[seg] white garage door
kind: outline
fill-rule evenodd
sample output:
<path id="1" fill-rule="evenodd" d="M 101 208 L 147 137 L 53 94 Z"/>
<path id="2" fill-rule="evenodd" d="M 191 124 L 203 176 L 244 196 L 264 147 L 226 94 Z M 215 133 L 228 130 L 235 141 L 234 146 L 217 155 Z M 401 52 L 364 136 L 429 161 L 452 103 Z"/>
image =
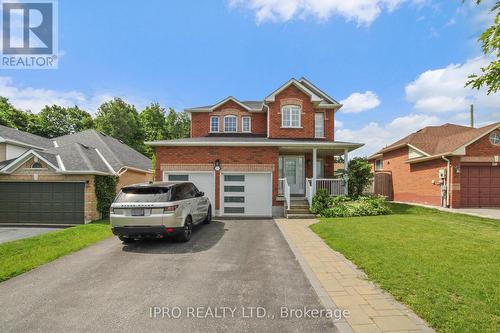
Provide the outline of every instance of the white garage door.
<path id="1" fill-rule="evenodd" d="M 212 205 L 212 212 L 216 211 L 215 210 L 215 178 L 213 172 L 193 172 L 191 171 L 187 172 L 177 171 L 173 172 L 165 171 L 163 175 L 163 181 L 170 182 L 191 182 L 201 191 L 205 192 L 205 194 L 209 199 Z"/>
<path id="2" fill-rule="evenodd" d="M 221 214 L 226 215 L 268 216 L 272 216 L 272 173 L 221 173 Z"/>

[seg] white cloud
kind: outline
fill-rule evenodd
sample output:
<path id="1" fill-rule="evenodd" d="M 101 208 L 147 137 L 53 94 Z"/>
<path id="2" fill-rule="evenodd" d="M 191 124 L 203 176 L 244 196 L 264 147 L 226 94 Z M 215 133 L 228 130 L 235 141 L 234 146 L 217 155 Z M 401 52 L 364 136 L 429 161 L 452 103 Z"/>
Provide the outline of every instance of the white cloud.
<path id="1" fill-rule="evenodd" d="M 340 109 L 344 113 L 357 113 L 361 112 L 378 107 L 381 103 L 378 97 L 374 92 L 370 91 L 366 91 L 365 93 L 353 93 L 348 97 L 340 102 L 344 106 Z"/>
<path id="2" fill-rule="evenodd" d="M 385 10 L 389 12 L 393 11 L 402 3 L 409 0 L 228 0 L 231 7 L 241 6 L 252 10 L 255 14 L 258 23 L 266 21 L 288 21 L 295 18 L 302 18 L 312 17 L 318 20 L 323 21 L 327 20 L 333 16 L 339 16 L 348 21 L 354 21 L 361 25 L 369 25 Z M 423 0 L 412 0 L 411 2 L 417 4 L 421 4 Z"/>
<path id="3" fill-rule="evenodd" d="M 335 140 L 357 142 L 366 144 L 363 147 L 353 152 L 353 156 L 367 156 L 372 154 L 387 145 L 392 143 L 401 138 L 423 127 L 433 125 L 437 125 L 441 123 L 440 119 L 437 116 L 424 114 L 411 114 L 407 116 L 398 117 L 386 124 L 382 125 L 377 122 L 372 122 L 362 128 L 354 130 L 350 129 L 338 129 L 335 133 Z"/>
<path id="4" fill-rule="evenodd" d="M 18 87 L 10 77 L 4 77 L 0 76 L 0 96 L 8 98 L 11 103 L 17 108 L 24 110 L 29 110 L 36 114 L 45 106 L 54 104 L 67 107 L 76 105 L 90 113 L 95 114 L 99 105 L 114 98 L 118 94 L 114 94 L 107 92 L 87 95 L 82 92 L 74 90 L 65 91 L 28 87 Z M 143 99 L 125 97 L 124 100 L 129 103 L 134 104 L 139 111 L 148 103 Z"/>
<path id="5" fill-rule="evenodd" d="M 405 89 L 406 93 L 406 99 L 413 104 L 416 111 L 430 113 L 464 112 L 468 110 L 470 104 L 474 104 L 477 109 L 483 116 L 487 116 L 493 109 L 497 109 L 500 104 L 500 94 L 486 95 L 486 89 L 476 90 L 469 87 L 465 87 L 469 75 L 476 73 L 480 73 L 480 68 L 486 66 L 490 61 L 484 57 L 478 57 L 469 60 L 463 64 L 451 64 L 443 68 L 433 70 L 429 70 L 419 75 L 416 80 L 408 84 Z"/>

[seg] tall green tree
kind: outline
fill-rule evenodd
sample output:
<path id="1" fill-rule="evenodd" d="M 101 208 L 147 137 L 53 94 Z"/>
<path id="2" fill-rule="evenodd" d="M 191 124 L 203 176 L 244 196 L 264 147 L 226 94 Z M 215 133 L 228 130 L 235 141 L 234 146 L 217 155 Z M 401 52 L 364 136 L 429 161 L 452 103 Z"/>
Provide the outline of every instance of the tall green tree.
<path id="1" fill-rule="evenodd" d="M 140 152 L 145 152 L 144 140 L 145 134 L 141 124 L 139 114 L 133 105 L 128 104 L 119 98 L 114 98 L 113 100 L 103 103 L 99 108 L 94 122 L 96 129 L 121 141 Z"/>
<path id="2" fill-rule="evenodd" d="M 165 109 L 161 107 L 159 103 L 153 103 L 146 107 L 140 114 L 140 119 L 141 125 L 144 131 L 145 139 L 146 141 L 150 141 L 161 140 L 166 138 L 165 114 Z M 154 151 L 153 147 L 147 146 L 145 148 L 145 154 L 151 158 L 155 157 L 154 156 Z"/>
<path id="3" fill-rule="evenodd" d="M 494 16 L 494 23 L 480 36 L 478 40 L 481 45 L 483 53 L 488 56 L 494 59 L 485 67 L 481 69 L 482 74 L 478 75 L 474 74 L 469 77 L 471 79 L 465 84 L 475 89 L 479 89 L 484 86 L 487 87 L 488 94 L 495 93 L 500 90 L 500 1 L 496 1 L 491 10 Z M 475 3 L 479 5 L 484 0 L 474 0 Z"/>
<path id="4" fill-rule="evenodd" d="M 0 125 L 6 126 L 24 131 L 29 131 L 32 124 L 35 120 L 36 116 L 28 112 L 16 109 L 9 101 L 6 97 L 0 97 Z"/>
<path id="5" fill-rule="evenodd" d="M 189 116 L 186 112 L 176 112 L 173 108 L 169 108 L 169 111 L 166 117 L 165 123 L 166 135 L 168 139 L 186 138 L 190 136 L 190 125 L 191 127 Z"/>
<path id="6" fill-rule="evenodd" d="M 50 138 L 69 134 L 92 128 L 93 124 L 93 120 L 90 114 L 80 109 L 76 106 L 67 108 L 56 105 L 45 106 L 36 117 L 37 119 L 36 124 L 31 126 L 30 131 L 31 132 L 38 135 Z"/>
<path id="7" fill-rule="evenodd" d="M 146 107 L 140 114 L 140 120 L 142 128 L 143 128 L 146 141 L 160 140 L 166 138 L 165 127 L 165 109 L 161 107 L 159 103 L 153 103 Z"/>

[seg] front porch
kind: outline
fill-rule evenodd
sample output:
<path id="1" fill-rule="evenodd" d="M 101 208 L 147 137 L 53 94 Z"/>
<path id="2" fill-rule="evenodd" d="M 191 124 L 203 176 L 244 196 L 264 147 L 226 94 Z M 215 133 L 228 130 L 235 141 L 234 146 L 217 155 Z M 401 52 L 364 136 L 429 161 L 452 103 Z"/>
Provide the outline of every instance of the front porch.
<path id="1" fill-rule="evenodd" d="M 278 201 L 284 201 L 285 206 L 285 210 L 290 210 L 292 206 L 292 201 L 296 202 L 302 200 L 307 201 L 309 208 L 312 204 L 312 200 L 318 189 L 325 189 L 332 196 L 344 195 L 348 193 L 348 180 L 338 171 L 347 169 L 349 158 L 349 147 L 336 147 L 332 148 L 316 147 L 299 149 L 295 148 L 281 147 L 279 151 L 279 160 Z"/>

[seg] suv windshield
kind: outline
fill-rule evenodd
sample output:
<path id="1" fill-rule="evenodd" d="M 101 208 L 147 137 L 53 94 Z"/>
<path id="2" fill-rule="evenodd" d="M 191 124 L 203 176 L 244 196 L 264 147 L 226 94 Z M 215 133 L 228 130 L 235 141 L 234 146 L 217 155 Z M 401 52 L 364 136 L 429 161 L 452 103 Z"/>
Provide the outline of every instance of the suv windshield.
<path id="1" fill-rule="evenodd" d="M 170 201 L 171 197 L 170 192 L 171 194 L 170 188 L 158 187 L 148 187 L 144 188 L 124 188 L 118 195 L 115 201 L 117 203 L 133 203 L 146 202 L 150 203 L 155 202 L 166 202 Z"/>

